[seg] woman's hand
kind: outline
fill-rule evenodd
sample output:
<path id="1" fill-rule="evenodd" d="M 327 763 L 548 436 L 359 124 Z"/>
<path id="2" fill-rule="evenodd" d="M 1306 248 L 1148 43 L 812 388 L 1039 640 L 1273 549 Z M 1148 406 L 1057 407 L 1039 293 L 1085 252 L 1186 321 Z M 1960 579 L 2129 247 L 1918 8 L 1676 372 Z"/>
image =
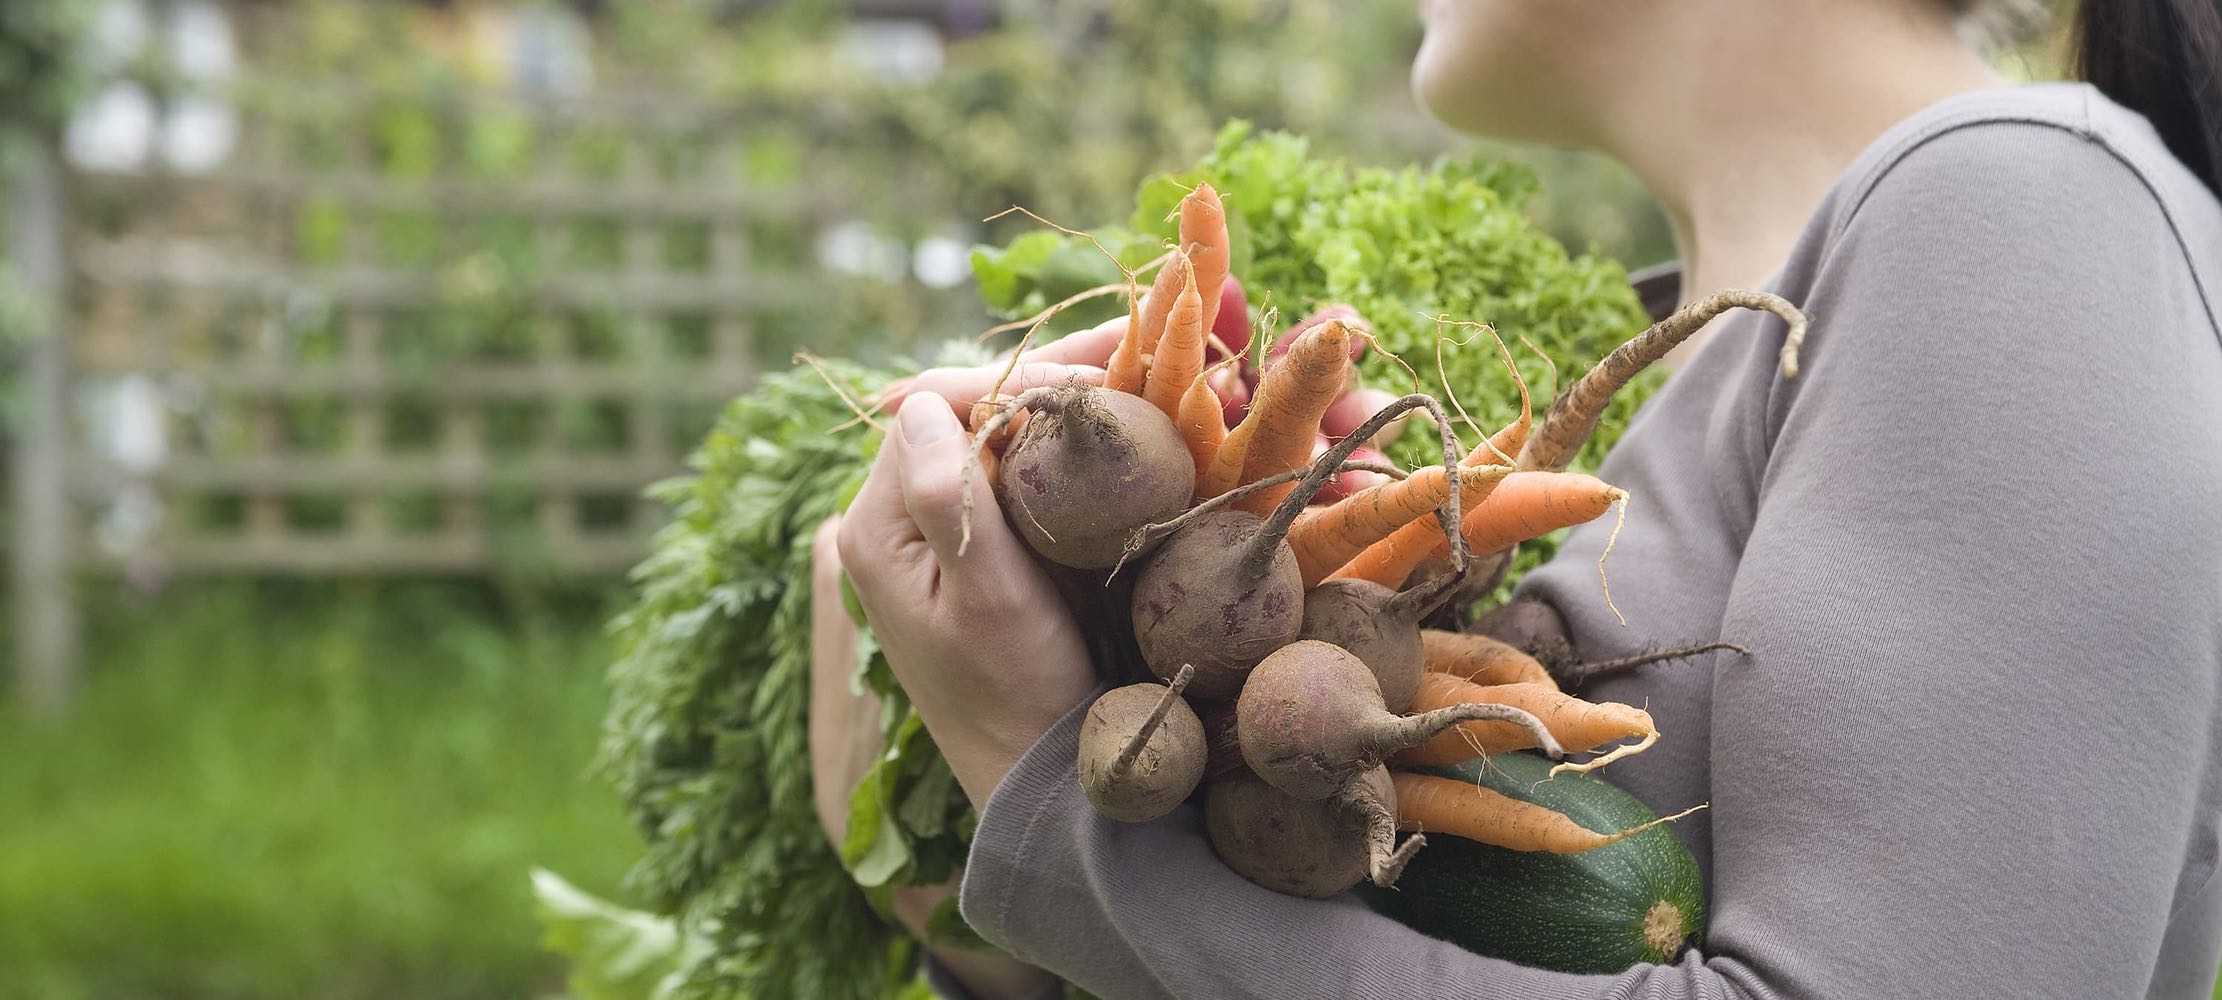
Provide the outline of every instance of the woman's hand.
<path id="1" fill-rule="evenodd" d="M 1006 379 L 1007 358 L 975 367 L 939 367 L 888 384 L 873 397 L 881 410 L 894 413 L 911 394 L 929 392 L 947 400 L 958 420 L 969 420 L 972 404 L 992 391 L 1013 395 L 1038 386 L 1072 384 L 1102 385 L 1105 364 L 1126 332 L 1128 317 L 1121 316 L 1090 329 L 1078 331 L 1046 345 L 1025 352 Z"/>
<path id="2" fill-rule="evenodd" d="M 881 700 L 870 691 L 853 690 L 858 634 L 841 597 L 842 570 L 837 551 L 840 517 L 825 521 L 813 540 L 812 664 L 809 733 L 813 790 L 821 824 L 831 846 L 838 852 L 846 836 L 851 793 L 881 752 Z M 898 885 L 891 890 L 890 906 L 894 919 L 932 954 L 944 970 L 977 999 L 1037 996 L 1056 984 L 1055 976 L 997 952 L 971 950 L 934 942 L 927 929 L 933 913 L 958 891 L 956 878 L 938 885 Z"/>
<path id="3" fill-rule="evenodd" d="M 969 436 L 957 416 L 994 385 L 1002 365 L 929 371 L 883 395 L 900 400 L 895 420 L 868 478 L 838 529 L 839 554 L 886 658 L 973 804 L 981 807 L 1000 780 L 1044 731 L 1095 688 L 1094 673 L 1077 627 L 1046 572 L 1005 524 L 983 468 L 972 466 L 969 544 L 965 542 L 964 492 Z M 1019 367 L 1029 385 L 1101 382 L 1100 363 L 1124 333 L 1124 318 L 1028 353 Z"/>

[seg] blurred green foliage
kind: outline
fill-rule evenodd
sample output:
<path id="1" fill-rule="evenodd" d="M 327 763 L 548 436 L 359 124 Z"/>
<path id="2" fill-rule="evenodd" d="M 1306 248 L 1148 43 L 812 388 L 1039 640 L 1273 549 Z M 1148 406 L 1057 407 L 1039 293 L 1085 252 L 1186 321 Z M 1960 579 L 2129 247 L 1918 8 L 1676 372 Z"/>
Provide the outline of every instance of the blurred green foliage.
<path id="1" fill-rule="evenodd" d="M 39 135 L 48 135 L 59 129 L 75 102 L 80 99 L 87 81 L 81 42 L 93 5 L 67 0 L 11 0 L 0 7 L 0 94 L 8 98 L 0 104 L 0 132 L 22 130 Z"/>
<path id="2" fill-rule="evenodd" d="M 554 863 L 585 885 L 609 892 L 638 847 L 607 793 L 583 777 L 604 702 L 602 596 L 542 594 L 522 600 L 469 584 L 223 583 L 147 601 L 120 598 L 95 609 L 88 687 L 69 718 L 0 725 L 0 994 L 51 1000 L 248 1000 L 525 997 L 558 985 L 559 964 L 534 948 L 528 869 Z"/>
<path id="3" fill-rule="evenodd" d="M 87 78 L 82 39 L 90 12 L 87 5 L 66 0 L 12 0 L 0 6 L 0 233 L 8 232 L 9 201 L 15 186 L 15 171 L 36 144 L 51 141 L 86 88 Z M 12 371 L 20 346 L 41 328 L 41 305 L 23 294 L 9 258 L 14 249 L 0 241 L 0 372 Z M 0 454 L 4 454 L 7 429 L 18 417 L 19 391 L 13 379 L 0 379 Z M 0 527 L 5 525 L 4 512 L 0 512 Z"/>
<path id="4" fill-rule="evenodd" d="M 648 843 L 629 877 L 640 893 L 713 945 L 686 968 L 683 997 L 778 996 L 869 997 L 910 976 L 915 959 L 904 938 L 883 922 L 827 843 L 814 811 L 805 720 L 810 690 L 810 541 L 816 526 L 853 495 L 880 435 L 866 427 L 834 432 L 848 414 L 837 393 L 808 368 L 767 377 L 756 392 L 734 402 L 692 462 L 700 472 L 657 488 L 676 513 L 635 575 L 639 595 L 617 622 L 618 647 L 600 762 Z M 828 371 L 851 394 L 875 387 L 879 378 L 837 361 Z M 889 723 L 901 723 L 905 705 L 890 701 Z"/>

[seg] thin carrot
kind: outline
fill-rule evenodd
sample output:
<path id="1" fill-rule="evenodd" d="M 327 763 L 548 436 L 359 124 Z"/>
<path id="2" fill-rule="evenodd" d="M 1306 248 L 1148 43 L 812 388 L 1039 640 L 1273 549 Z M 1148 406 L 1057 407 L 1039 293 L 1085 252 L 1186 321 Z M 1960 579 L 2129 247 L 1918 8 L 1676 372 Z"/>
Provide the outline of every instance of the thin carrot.
<path id="1" fill-rule="evenodd" d="M 1480 785 L 1450 778 L 1403 772 L 1393 773 L 1399 830 L 1450 835 L 1511 850 L 1574 854 L 1606 846 L 1662 824 L 1688 816 L 1706 806 L 1702 805 L 1610 835 L 1589 830 L 1562 814 L 1537 804 L 1514 799 Z"/>
<path id="2" fill-rule="evenodd" d="M 977 459 L 989 482 L 996 480 L 1002 450 L 1024 425 L 1027 413 L 1018 411 L 985 441 L 986 447 L 979 450 Z M 967 430 L 976 433 L 989 424 L 995 415 L 1012 403 L 1017 397 L 1006 393 L 995 393 L 974 402 L 967 423 Z"/>
<path id="3" fill-rule="evenodd" d="M 1350 329 L 1340 318 L 1330 320 L 1298 336 L 1285 356 L 1263 375 L 1248 415 L 1231 433 L 1212 469 L 1210 485 L 1226 484 L 1219 492 L 1308 464 L 1321 417 L 1344 388 Z M 1255 493 L 1236 504 L 1236 508 L 1263 515 L 1272 510 L 1293 486 L 1283 486 Z M 1241 463 L 1238 473 L 1229 474 L 1230 454 Z"/>
<path id="4" fill-rule="evenodd" d="M 1628 494 L 1587 474 L 1556 472 L 1549 473 L 1517 472 L 1510 474 L 1475 516 L 1484 523 L 1461 528 L 1472 552 L 1491 552 L 1556 530 L 1599 518 Z"/>
<path id="5" fill-rule="evenodd" d="M 1191 258 L 1181 254 L 1171 263 L 1183 273 L 1182 289 L 1168 318 L 1164 334 L 1153 351 L 1142 396 L 1174 420 L 1179 420 L 1182 397 L 1204 368 L 1205 353 L 1203 307 Z"/>
<path id="6" fill-rule="evenodd" d="M 1148 294 L 1140 305 L 1140 326 L 1136 335 L 1138 349 L 1144 356 L 1153 353 L 1186 280 L 1184 269 L 1175 265 L 1175 261 L 1186 254 L 1185 248 L 1175 246 L 1171 258 L 1159 269 Z"/>
<path id="7" fill-rule="evenodd" d="M 1566 694 L 1549 684 L 1523 683 L 1483 686 L 1444 673 L 1428 672 L 1423 677 L 1409 712 L 1422 713 L 1451 705 L 1474 703 L 1500 704 L 1518 708 L 1535 716 L 1567 752 L 1591 751 L 1622 740 L 1637 739 L 1587 763 L 1554 767 L 1584 772 L 1649 748 L 1659 736 L 1651 716 L 1642 709 L 1614 702 L 1591 702 Z M 1498 721 L 1470 721 L 1399 754 L 1397 761 L 1411 765 L 1450 764 L 1472 759 L 1476 756 L 1535 747 L 1533 735 Z"/>
<path id="8" fill-rule="evenodd" d="M 1514 646 L 1483 634 L 1426 629 L 1421 634 L 1426 671 L 1444 674 L 1480 685 L 1536 683 L 1557 687 L 1556 683 L 1539 660 Z"/>
<path id="9" fill-rule="evenodd" d="M 1184 246 L 1191 248 L 1196 275 L 1195 286 L 1203 304 L 1202 329 L 1211 330 L 1220 305 L 1222 289 L 1230 267 L 1231 242 L 1222 203 L 1218 194 L 1207 182 L 1183 198 L 1180 207 L 1180 238 Z"/>
<path id="10" fill-rule="evenodd" d="M 1227 435 L 1223 406 L 1217 393 L 1211 386 L 1211 376 L 1223 367 L 1239 361 L 1239 357 L 1229 357 L 1194 377 L 1180 399 L 1174 422 L 1195 463 L 1196 472 L 1199 482 L 1209 469 Z"/>
<path id="11" fill-rule="evenodd" d="M 1415 521 L 1401 526 L 1387 537 L 1373 542 L 1362 552 L 1351 556 L 1355 566 L 1348 565 L 1330 573 L 1328 578 L 1347 577 L 1381 580 L 1394 576 L 1395 581 L 1383 585 L 1398 586 L 1422 561 L 1448 554 L 1448 540 L 1436 526 L 1429 522 Z M 1490 496 L 1502 477 L 1497 476 L 1463 493 L 1464 515 L 1471 517 L 1479 506 Z M 1460 463 L 1463 468 L 1486 467 L 1501 459 L 1491 449 L 1491 442 L 1485 442 L 1471 451 Z M 1499 466 L 1509 472 L 1510 466 Z"/>
<path id="12" fill-rule="evenodd" d="M 1507 476 L 1481 503 L 1470 508 L 1461 526 L 1471 553 L 1494 553 L 1504 547 L 1601 516 L 1627 493 L 1585 474 L 1523 470 Z M 1448 540 L 1423 524 L 1412 524 L 1367 549 L 1329 578 L 1365 578 L 1390 587 L 1399 587 L 1416 566 L 1449 553 Z"/>
<path id="13" fill-rule="evenodd" d="M 1727 290 L 1708 295 L 1660 321 L 1616 349 L 1552 401 L 1541 424 L 1518 456 L 1519 469 L 1560 470 L 1570 463 L 1595 430 L 1615 392 L 1661 356 L 1690 337 L 1719 314 L 1735 307 L 1771 311 L 1784 320 L 1788 329 L 1780 355 L 1780 369 L 1787 380 L 1798 375 L 1798 353 L 1808 326 L 1805 315 L 1784 299 L 1766 292 Z"/>
<path id="14" fill-rule="evenodd" d="M 1364 549 L 1438 510 L 1449 498 L 1450 479 L 1442 466 L 1429 466 L 1412 473 L 1408 478 L 1365 488 L 1329 506 L 1313 508 L 1299 515 L 1287 536 L 1308 589 L 1318 584 Z M 1477 495 L 1485 495 L 1512 470 L 1506 465 L 1459 469 L 1462 502 L 1470 504 Z"/>
<path id="15" fill-rule="evenodd" d="M 967 430 L 976 433 L 1017 398 L 1014 394 L 997 392 L 984 397 L 973 403 L 967 423 Z M 1022 429 L 1028 413 L 1020 412 L 1015 414 L 985 442 L 992 450 L 999 451 Z"/>
<path id="16" fill-rule="evenodd" d="M 1485 446 L 1477 448 L 1467 460 L 1468 464 L 1480 464 L 1477 460 L 1485 454 L 1490 462 L 1502 462 L 1517 456 L 1524 448 L 1532 429 L 1532 404 L 1528 388 L 1515 367 L 1511 367 L 1511 359 L 1508 350 L 1505 359 L 1511 369 L 1521 397 L 1521 412 L 1518 418 L 1490 437 Z"/>
<path id="17" fill-rule="evenodd" d="M 1117 391 L 1140 396 L 1144 387 L 1148 359 L 1141 346 L 1141 319 L 1140 300 L 1130 290 L 1128 324 L 1120 342 L 1107 362 L 1105 387 Z"/>

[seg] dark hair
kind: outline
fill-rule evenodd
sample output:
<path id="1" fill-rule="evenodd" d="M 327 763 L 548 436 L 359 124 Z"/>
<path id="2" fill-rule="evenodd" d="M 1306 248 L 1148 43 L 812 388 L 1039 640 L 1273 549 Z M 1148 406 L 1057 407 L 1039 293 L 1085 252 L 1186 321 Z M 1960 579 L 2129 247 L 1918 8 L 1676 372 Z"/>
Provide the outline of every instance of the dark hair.
<path id="1" fill-rule="evenodd" d="M 2075 41 L 2079 74 L 2114 101 L 2147 117 L 2170 148 L 2217 195 L 2222 197 L 2222 0 L 2081 0 L 2076 16 Z"/>

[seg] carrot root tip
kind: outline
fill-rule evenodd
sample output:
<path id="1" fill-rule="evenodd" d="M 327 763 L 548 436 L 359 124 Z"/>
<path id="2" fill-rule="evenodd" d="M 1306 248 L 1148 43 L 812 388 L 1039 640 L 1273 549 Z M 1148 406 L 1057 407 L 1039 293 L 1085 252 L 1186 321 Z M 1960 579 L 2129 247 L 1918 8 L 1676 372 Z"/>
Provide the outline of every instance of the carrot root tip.
<path id="1" fill-rule="evenodd" d="M 1547 773 L 1547 778 L 1556 776 L 1561 772 L 1584 773 L 1601 768 L 1618 760 L 1641 753 L 1656 743 L 1660 735 L 1654 728 L 1645 734 L 1640 741 L 1618 747 L 1601 756 L 1586 762 L 1563 762 L 1556 765 Z"/>

